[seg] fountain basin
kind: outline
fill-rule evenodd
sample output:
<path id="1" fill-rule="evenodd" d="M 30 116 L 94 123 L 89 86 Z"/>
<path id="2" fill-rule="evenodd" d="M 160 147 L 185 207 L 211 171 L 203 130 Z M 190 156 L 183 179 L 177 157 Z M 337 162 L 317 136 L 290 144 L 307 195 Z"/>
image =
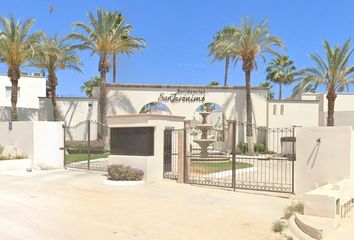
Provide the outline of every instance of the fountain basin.
<path id="1" fill-rule="evenodd" d="M 210 130 L 214 128 L 214 126 L 212 125 L 199 125 L 195 126 L 196 129 L 205 130 Z"/>
<path id="2" fill-rule="evenodd" d="M 198 139 L 200 140 L 195 140 L 193 141 L 199 145 L 201 149 L 200 156 L 202 158 L 206 158 L 208 157 L 208 153 L 207 150 L 208 146 L 214 142 L 215 142 L 214 140 L 204 139 Z"/>
<path id="3" fill-rule="evenodd" d="M 198 113 L 201 115 L 203 120 L 202 119 L 202 124 L 206 124 L 207 122 L 207 116 L 211 113 L 207 111 L 205 111 L 203 112 Z"/>

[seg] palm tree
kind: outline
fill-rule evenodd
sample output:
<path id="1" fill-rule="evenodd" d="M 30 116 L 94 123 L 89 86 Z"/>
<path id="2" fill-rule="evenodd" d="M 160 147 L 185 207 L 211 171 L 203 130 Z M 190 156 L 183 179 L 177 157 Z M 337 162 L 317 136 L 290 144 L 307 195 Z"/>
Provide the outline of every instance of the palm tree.
<path id="1" fill-rule="evenodd" d="M 236 57 L 233 44 L 232 43 L 235 33 L 235 28 L 231 26 L 226 26 L 220 31 L 215 34 L 213 38 L 213 42 L 210 43 L 208 47 L 209 49 L 209 55 L 207 56 L 213 56 L 214 58 L 213 62 L 217 61 L 215 60 L 221 61 L 225 60 L 224 86 L 227 86 L 228 72 L 230 58 L 233 59 Z"/>
<path id="2" fill-rule="evenodd" d="M 284 44 L 281 39 L 277 37 L 270 34 L 267 19 L 263 20 L 259 25 L 255 25 L 250 17 L 246 19 L 241 18 L 241 26 L 236 28 L 234 42 L 234 43 L 230 45 L 234 45 L 237 58 L 242 61 L 242 69 L 245 73 L 246 95 L 246 126 L 247 124 L 246 131 L 248 150 L 249 153 L 253 153 L 254 149 L 252 125 L 252 112 L 251 89 L 251 73 L 257 65 L 256 61 L 259 56 L 265 61 L 266 54 L 276 54 L 274 47 L 284 47 Z"/>
<path id="3" fill-rule="evenodd" d="M 100 120 L 103 125 L 107 125 L 106 114 L 106 105 L 107 101 L 106 86 L 106 75 L 110 68 L 109 58 L 115 53 L 125 53 L 128 55 L 132 54 L 135 50 L 139 50 L 145 46 L 145 41 L 141 38 L 136 38 L 129 35 L 132 30 L 132 25 L 124 25 L 124 18 L 122 21 L 118 21 L 117 12 L 107 11 L 101 9 L 97 9 L 97 16 L 96 18 L 92 12 L 88 12 L 88 16 L 90 21 L 90 26 L 82 22 L 77 22 L 73 24 L 75 29 L 80 29 L 83 31 L 69 34 L 69 38 L 81 41 L 77 46 L 82 50 L 86 49 L 99 56 L 99 60 L 98 69 L 100 73 L 101 82 L 100 83 Z M 101 136 L 105 143 L 106 147 L 108 146 L 108 128 L 102 127 L 102 136 Z"/>
<path id="4" fill-rule="evenodd" d="M 57 108 L 56 97 L 56 88 L 58 85 L 57 72 L 58 70 L 71 69 L 81 72 L 82 70 L 82 64 L 79 57 L 74 50 L 72 45 L 65 40 L 61 38 L 57 35 L 53 37 L 49 37 L 45 34 L 37 46 L 35 47 L 36 51 L 34 58 L 30 61 L 30 65 L 40 68 L 40 69 L 48 72 L 48 80 L 51 91 L 51 96 L 53 108 L 53 115 L 55 121 L 59 121 L 59 113 Z"/>
<path id="5" fill-rule="evenodd" d="M 212 81 L 206 86 L 219 86 L 219 82 L 217 81 Z"/>
<path id="6" fill-rule="evenodd" d="M 282 99 L 282 89 L 283 85 L 287 85 L 293 82 L 296 74 L 296 68 L 293 61 L 289 59 L 289 57 L 285 55 L 279 55 L 269 63 L 268 67 L 266 69 L 267 74 L 266 76 L 266 80 L 279 84 L 279 99 Z"/>
<path id="7" fill-rule="evenodd" d="M 203 103 L 199 108 L 200 111 L 207 111 L 211 112 L 211 111 L 215 110 L 216 106 L 214 103 L 212 103 L 206 102 L 208 103 Z M 217 81 L 212 81 L 206 86 L 219 86 L 219 82 Z"/>
<path id="8" fill-rule="evenodd" d="M 260 87 L 268 88 L 267 99 L 269 100 L 273 100 L 274 98 L 274 92 L 272 91 L 273 85 L 272 86 L 270 82 L 262 82 L 260 85 Z"/>
<path id="9" fill-rule="evenodd" d="M 117 54 L 120 52 L 117 52 L 113 53 L 112 61 L 113 69 L 113 81 L 111 82 L 115 83 L 116 81 L 116 76 L 117 60 Z M 126 20 L 125 19 L 121 14 L 122 13 L 116 12 L 115 13 L 116 15 L 117 27 L 119 27 L 119 23 Z"/>
<path id="10" fill-rule="evenodd" d="M 337 96 L 336 92 L 341 92 L 348 88 L 354 81 L 354 77 L 352 74 L 354 71 L 354 65 L 349 66 L 349 60 L 354 49 L 351 46 L 351 40 L 349 39 L 341 47 L 337 45 L 331 47 L 327 41 L 322 42 L 327 57 L 323 58 L 318 54 L 314 53 L 309 55 L 312 60 L 315 64 L 315 67 L 309 68 L 302 70 L 303 77 L 293 90 L 293 96 L 297 95 L 303 92 L 315 91 L 317 87 L 321 85 L 326 87 L 328 104 L 327 126 L 334 126 L 334 112 L 335 100 Z"/>
<path id="11" fill-rule="evenodd" d="M 100 85 L 101 80 L 99 76 L 96 76 L 91 78 L 82 85 L 84 86 L 81 86 L 81 91 L 85 92 L 85 94 L 89 97 L 93 97 L 93 88 Z"/>
<path id="12" fill-rule="evenodd" d="M 113 81 L 111 82 L 116 83 L 116 76 L 117 60 L 117 53 L 114 53 L 112 58 L 113 72 Z"/>
<path id="13" fill-rule="evenodd" d="M 140 112 L 141 113 L 150 113 L 150 114 L 152 113 L 152 109 L 158 107 L 159 103 L 157 102 L 152 102 L 150 103 L 149 103 L 143 106 L 143 107 Z"/>
<path id="14" fill-rule="evenodd" d="M 29 32 L 35 21 L 34 19 L 29 19 L 23 22 L 20 20 L 15 20 L 13 15 L 11 13 L 8 18 L 0 17 L 0 24 L 1 28 L 0 35 L 0 61 L 8 66 L 8 76 L 10 79 L 12 85 L 11 94 L 11 121 L 18 121 L 17 110 L 18 88 L 18 81 L 21 76 L 21 69 L 27 62 L 33 58 L 35 52 L 34 50 L 34 46 L 38 41 L 42 34 L 41 32 L 31 33 Z"/>

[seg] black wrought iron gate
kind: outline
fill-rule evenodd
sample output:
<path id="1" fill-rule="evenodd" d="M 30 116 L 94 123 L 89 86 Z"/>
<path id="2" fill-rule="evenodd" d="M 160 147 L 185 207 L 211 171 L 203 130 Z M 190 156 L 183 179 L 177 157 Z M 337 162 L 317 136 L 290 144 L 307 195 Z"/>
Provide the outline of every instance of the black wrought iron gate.
<path id="1" fill-rule="evenodd" d="M 201 144 L 205 144 L 206 140 L 202 141 L 203 143 L 197 142 L 201 135 L 198 129 L 193 128 L 187 129 L 186 140 L 187 152 L 186 157 L 188 164 L 188 183 L 216 186 L 237 189 L 293 193 L 294 187 L 295 137 L 294 128 L 274 128 L 258 127 L 252 124 L 247 130 L 247 124 L 233 121 L 228 124 L 225 135 L 228 135 L 225 141 L 222 145 L 214 138 L 212 133 L 208 137 L 210 144 L 207 148 L 207 156 L 202 156 Z M 247 131 L 252 134 L 251 137 L 247 137 Z M 249 145 L 247 141 L 252 141 Z"/>
<path id="2" fill-rule="evenodd" d="M 63 125 L 64 133 L 64 164 L 65 168 L 72 168 L 85 169 L 99 171 L 107 171 L 108 160 L 108 156 L 110 152 L 109 146 L 109 142 L 105 143 L 100 137 L 101 134 L 104 130 L 109 132 L 109 127 L 101 123 L 94 121 L 90 120 L 86 120 L 71 126 Z"/>
<path id="3" fill-rule="evenodd" d="M 164 148 L 163 170 L 163 174 L 164 178 L 173 179 L 177 179 L 178 171 L 177 173 L 178 159 L 178 131 L 180 131 L 181 130 L 173 129 L 165 129 L 164 132 L 164 144 L 163 148 Z"/>

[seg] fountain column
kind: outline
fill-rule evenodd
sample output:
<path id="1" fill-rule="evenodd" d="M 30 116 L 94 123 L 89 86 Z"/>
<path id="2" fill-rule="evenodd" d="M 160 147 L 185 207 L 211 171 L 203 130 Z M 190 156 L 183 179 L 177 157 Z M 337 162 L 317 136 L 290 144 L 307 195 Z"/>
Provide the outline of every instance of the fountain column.
<path id="1" fill-rule="evenodd" d="M 208 158 L 208 154 L 207 150 L 211 143 L 216 142 L 213 140 L 208 139 L 208 131 L 213 128 L 213 126 L 207 124 L 207 116 L 211 113 L 209 112 L 201 112 L 199 113 L 202 117 L 203 119 L 201 125 L 197 125 L 196 128 L 200 130 L 201 130 L 202 134 L 201 135 L 201 139 L 197 140 L 193 140 L 200 146 L 201 150 L 200 155 L 201 160 L 203 158 Z"/>

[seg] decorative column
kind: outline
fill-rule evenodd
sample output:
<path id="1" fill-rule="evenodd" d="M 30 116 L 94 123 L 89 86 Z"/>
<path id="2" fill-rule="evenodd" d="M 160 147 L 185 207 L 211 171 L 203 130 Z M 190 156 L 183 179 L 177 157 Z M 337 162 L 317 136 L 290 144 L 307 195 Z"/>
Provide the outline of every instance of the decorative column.
<path id="1" fill-rule="evenodd" d="M 190 157 L 189 157 L 191 154 L 189 145 L 190 139 L 189 140 L 190 135 L 189 131 L 191 126 L 191 120 L 185 120 L 184 122 L 183 137 L 184 135 L 183 142 L 184 140 L 183 145 L 184 146 L 183 153 L 183 158 L 184 162 L 183 167 L 183 181 L 184 183 L 188 183 L 189 182 L 190 168 Z"/>
<path id="2" fill-rule="evenodd" d="M 177 165 L 177 183 L 184 183 L 185 173 L 184 175 L 185 165 L 185 142 L 184 129 L 180 129 L 177 133 L 178 141 L 177 149 L 178 153 L 177 158 L 178 156 Z"/>
<path id="3" fill-rule="evenodd" d="M 234 120 L 227 120 L 228 127 L 227 128 L 227 153 L 229 153 L 229 155 L 232 151 L 232 125 L 233 121 L 236 121 Z"/>

